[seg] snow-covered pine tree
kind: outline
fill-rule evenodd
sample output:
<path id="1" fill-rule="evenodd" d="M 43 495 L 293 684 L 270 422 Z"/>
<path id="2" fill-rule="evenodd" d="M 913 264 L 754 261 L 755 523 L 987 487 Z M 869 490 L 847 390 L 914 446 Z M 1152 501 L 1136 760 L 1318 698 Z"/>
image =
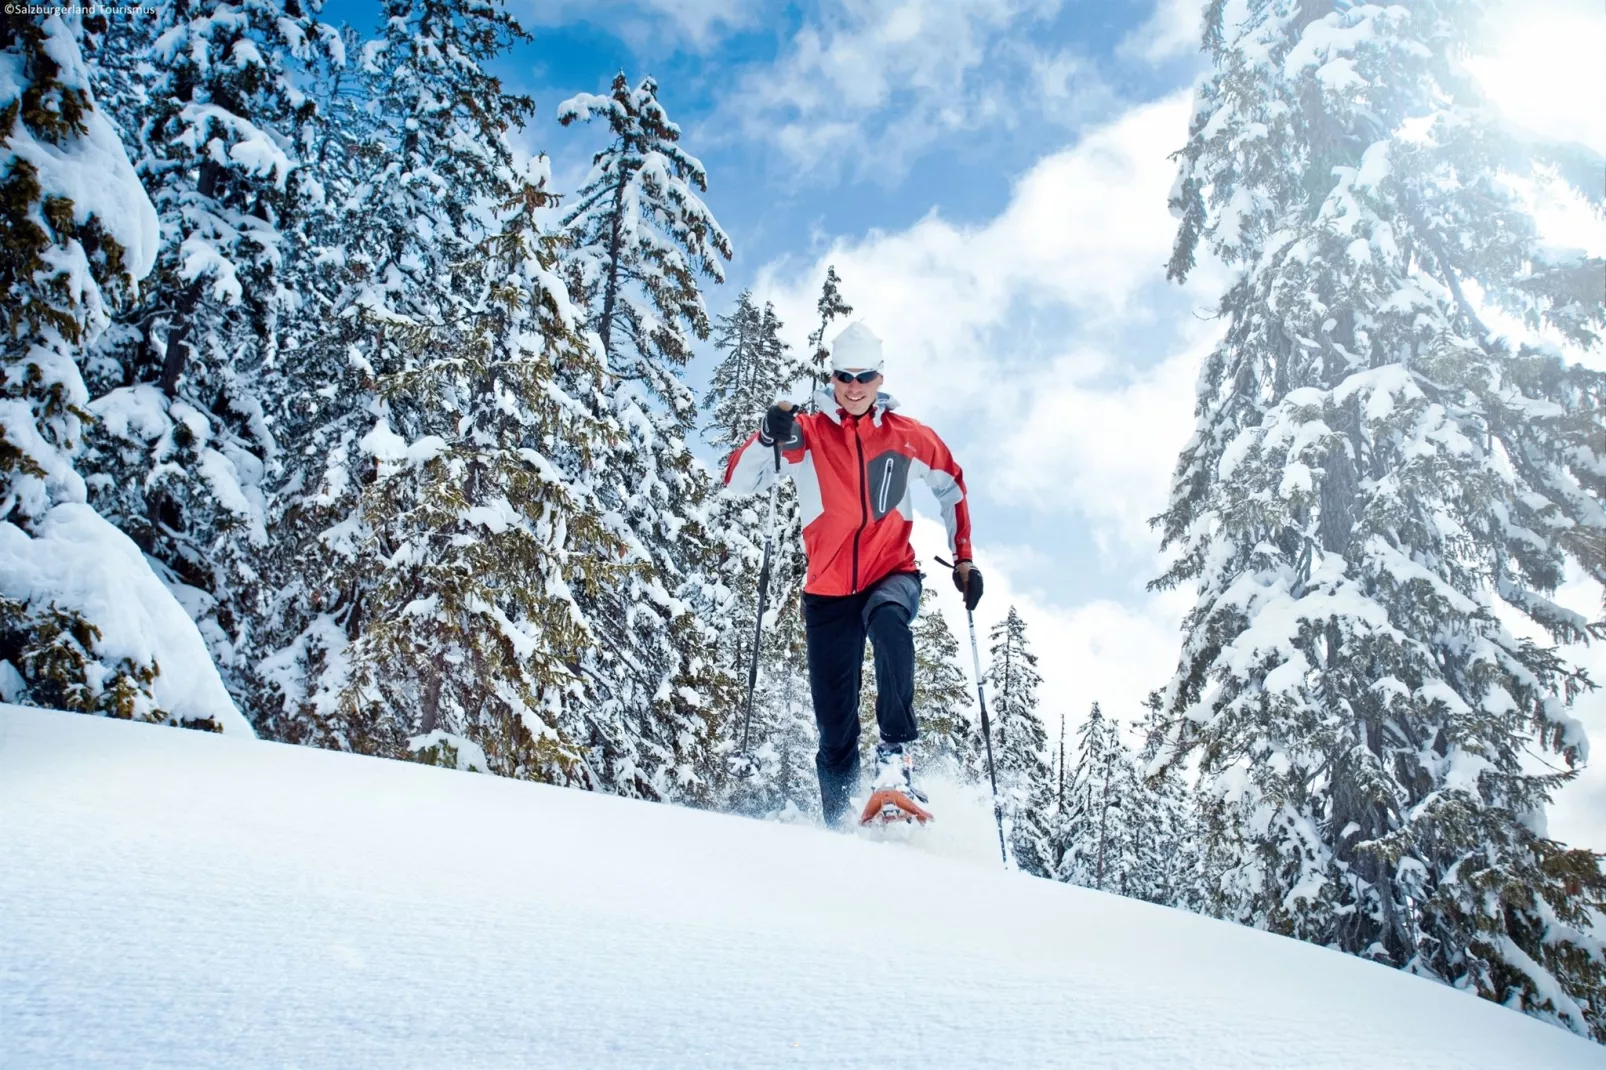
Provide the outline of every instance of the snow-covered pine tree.
<path id="1" fill-rule="evenodd" d="M 1139 764 L 1133 764 L 1131 781 L 1127 790 L 1124 815 L 1127 840 L 1124 846 L 1127 870 L 1123 894 L 1159 904 L 1197 910 L 1189 891 L 1198 865 L 1199 853 L 1194 834 L 1194 809 L 1188 795 L 1186 783 L 1179 771 L 1171 770 L 1151 780 L 1138 776 Z"/>
<path id="2" fill-rule="evenodd" d="M 776 377 L 764 367 L 760 353 L 762 315 L 754 302 L 751 290 L 743 289 L 731 313 L 715 317 L 712 338 L 716 351 L 722 355 L 710 377 L 710 383 L 703 400 L 705 415 L 704 439 L 717 449 L 722 461 L 752 433 L 757 424 L 757 418 L 775 398 Z"/>
<path id="3" fill-rule="evenodd" d="M 1155 587 L 1192 583 L 1198 592 L 1175 677 L 1153 699 L 1168 764 L 1195 758 L 1207 792 L 1207 870 L 1222 858 L 1215 903 L 1223 915 L 1403 967 L 1606 1041 L 1606 951 L 1594 926 L 1606 892 L 1598 854 L 1566 848 L 1545 835 L 1545 806 L 1586 752 L 1583 732 L 1566 707 L 1587 680 L 1550 649 L 1513 637 L 1493 611 L 1497 597 L 1565 642 L 1585 637 L 1587 622 L 1550 601 L 1569 554 L 1593 578 L 1606 578 L 1606 555 L 1584 552 L 1603 532 L 1603 376 L 1568 361 L 1554 345 L 1494 337 L 1480 311 L 1499 308 L 1563 344 L 1596 346 L 1606 315 L 1599 288 L 1601 261 L 1544 248 L 1509 171 L 1526 174 L 1525 148 L 1498 126 L 1460 62 L 1474 41 L 1479 4 L 1429 1 L 1393 7 L 1282 1 L 1254 3 L 1234 25 L 1219 1 L 1207 8 L 1203 38 L 1217 69 L 1202 83 L 1172 202 L 1181 219 L 1169 275 L 1185 278 L 1202 244 L 1239 271 L 1219 308 L 1229 327 L 1200 375 L 1196 433 L 1178 460 L 1169 510 L 1155 520 L 1179 557 Z M 1526 751 L 1559 755 L 1562 770 L 1527 762 Z"/>
<path id="4" fill-rule="evenodd" d="M 603 416 L 623 432 L 604 463 L 608 479 L 600 487 L 630 564 L 642 566 L 628 580 L 585 601 L 596 629 L 592 676 L 602 685 L 592 712 L 596 758 L 616 791 L 707 802 L 723 767 L 713 761 L 713 747 L 737 681 L 711 654 L 723 630 L 718 611 L 727 602 L 714 575 L 719 546 L 708 530 L 706 509 L 715 481 L 685 442 L 696 420 L 696 399 L 679 375 L 691 353 L 691 340 L 710 333 L 698 276 L 723 281 L 720 259 L 732 256 L 730 242 L 696 191 L 708 188 L 705 168 L 679 144 L 680 131 L 657 99 L 658 85 L 650 76 L 632 89 L 621 72 L 608 95 L 580 94 L 559 106 L 563 125 L 603 118 L 613 141 L 595 155 L 593 171 L 561 220 L 568 247 L 566 274 L 585 307 L 610 379 Z"/>
<path id="5" fill-rule="evenodd" d="M 270 394 L 267 419 L 280 445 L 280 470 L 269 503 L 270 546 L 261 563 L 266 589 L 247 699 L 259 730 L 272 738 L 304 744 L 371 749 L 375 745 L 342 729 L 334 698 L 346 680 L 345 649 L 362 634 L 379 573 L 360 557 L 359 547 L 371 544 L 358 505 L 372 465 L 356 444 L 374 426 L 379 374 L 397 371 L 401 339 L 410 325 L 446 320 L 427 310 L 430 297 L 449 293 L 433 258 L 465 254 L 455 230 L 437 226 L 430 212 L 447 208 L 422 195 L 432 173 L 416 157 L 411 170 L 398 160 L 403 118 L 376 106 L 413 79 L 393 75 L 414 53 L 395 41 L 367 40 L 343 27 L 339 52 L 313 70 L 309 91 L 321 120 L 305 150 L 310 177 L 296 252 L 284 265 L 305 300 L 280 318 L 282 387 Z M 418 124 L 426 152 L 440 132 L 433 122 Z M 392 36 L 406 32 L 406 21 L 386 23 Z M 421 172 L 423 181 L 403 184 L 400 177 Z M 472 75 L 466 63 L 457 72 Z"/>
<path id="6" fill-rule="evenodd" d="M 573 379 L 593 359 L 580 333 L 584 317 L 569 304 L 557 271 L 556 240 L 540 233 L 539 215 L 550 205 L 544 157 L 510 176 L 513 194 L 470 262 L 456 265 L 461 285 L 478 274 L 484 289 L 464 323 L 449 331 L 422 329 L 403 338 L 402 368 L 379 378 L 380 407 L 373 429 L 357 444 L 376 466 L 359 502 L 378 577 L 367 610 L 371 621 L 348 652 L 349 673 L 337 700 L 341 720 L 377 737 L 380 751 L 544 781 L 605 788 L 587 760 L 588 727 L 579 713 L 585 685 L 578 671 L 590 639 L 576 596 L 620 582 L 619 547 L 600 520 L 583 446 L 597 435 L 585 407 L 555 384 L 558 365 Z"/>
<path id="7" fill-rule="evenodd" d="M 116 21 L 97 78 L 134 150 L 141 179 L 160 213 L 162 240 L 154 269 L 92 354 L 87 368 L 96 419 L 85 461 L 93 504 L 161 566 L 164 578 L 197 622 L 231 691 L 243 700 L 261 591 L 258 561 L 267 548 L 265 485 L 278 452 L 263 400 L 279 383 L 280 316 L 303 300 L 285 274 L 307 189 L 300 150 L 318 112 L 298 86 L 299 68 L 340 49 L 339 36 L 293 0 L 250 0 L 244 4 L 210 2 L 160 6 L 148 17 Z"/>
<path id="8" fill-rule="evenodd" d="M 712 335 L 719 358 L 702 401 L 706 413 L 703 438 L 717 449 L 720 464 L 724 466 L 732 451 L 752 434 L 765 408 L 774 400 L 780 381 L 763 363 L 760 351 L 762 316 L 749 290 L 742 290 L 731 313 L 716 317 Z M 765 507 L 758 503 L 720 494 L 709 503 L 709 528 L 722 545 L 719 577 L 727 608 L 721 619 L 726 623 L 721 645 L 731 672 L 738 678 L 745 677 L 751 652 L 756 599 L 756 578 L 761 566 Z M 785 510 L 778 497 L 777 524 Z"/>
<path id="9" fill-rule="evenodd" d="M 240 669 L 249 683 L 245 701 L 260 731 L 277 740 L 345 747 L 365 745 L 341 732 L 334 696 L 344 684 L 344 649 L 362 633 L 379 570 L 365 566 L 356 550 L 367 541 L 358 499 L 373 469 L 356 444 L 374 426 L 378 370 L 394 371 L 399 344 L 383 345 L 385 321 L 434 322 L 430 314 L 409 319 L 423 304 L 417 292 L 446 293 L 422 267 L 454 245 L 452 229 L 435 227 L 418 192 L 430 181 L 427 167 L 406 168 L 397 160 L 404 118 L 379 104 L 399 96 L 395 67 L 414 53 L 400 40 L 368 39 L 345 25 L 307 72 L 307 94 L 317 118 L 303 127 L 301 220 L 286 236 L 290 244 L 280 271 L 299 300 L 278 317 L 280 334 L 272 386 L 264 391 L 265 418 L 279 446 L 268 504 L 269 546 L 258 562 L 265 594 L 255 626 L 254 657 Z M 393 38 L 404 32 L 405 22 L 385 24 Z M 456 74 L 473 77 L 469 64 L 458 64 Z M 404 186 L 398 178 L 421 174 L 421 180 Z M 433 125 L 420 124 L 427 144 Z"/>
<path id="10" fill-rule="evenodd" d="M 802 514 L 795 485 L 788 479 L 779 488 L 769 601 L 774 607 L 773 620 L 766 622 L 766 634 L 773 639 L 769 659 L 796 663 L 805 654 L 801 599 L 808 571 L 802 536 Z M 773 387 L 769 400 L 754 398 L 764 403 L 753 409 L 743 439 L 755 431 L 768 403 L 808 379 L 808 365 L 792 354 L 791 347 L 781 337 L 782 324 L 771 302 L 766 301 L 759 322 L 757 350 L 765 378 Z M 724 537 L 728 530 L 714 526 L 715 537 Z M 752 526 L 746 532 L 758 536 L 759 529 Z M 802 682 L 805 694 L 807 690 L 805 666 Z"/>
<path id="11" fill-rule="evenodd" d="M 1128 833 L 1133 783 L 1131 756 L 1114 721 L 1104 717 L 1097 701 L 1078 730 L 1074 757 L 1066 776 L 1066 804 L 1060 812 L 1056 836 L 1060 863 L 1056 878 L 1082 886 L 1125 893 L 1121 879 L 1128 869 L 1126 853 L 1132 838 Z"/>
<path id="12" fill-rule="evenodd" d="M 754 777 L 732 784 L 725 804 L 745 812 L 770 813 L 791 805 L 806 812 L 814 803 L 812 724 L 799 602 L 806 571 L 795 486 L 788 479 L 779 488 L 758 691 L 752 731 L 758 768 Z M 808 373 L 779 335 L 783 325 L 768 301 L 761 312 L 745 290 L 730 315 L 717 317 L 713 337 L 721 356 L 704 397 L 705 439 L 718 449 L 722 467 L 733 450 L 754 434 L 766 408 Z M 707 528 L 718 552 L 720 660 L 744 684 L 751 656 L 767 497 L 718 494 L 709 502 Z"/>
<path id="13" fill-rule="evenodd" d="M 676 426 L 687 427 L 695 420 L 695 398 L 677 374 L 691 356 L 691 337 L 706 338 L 710 329 L 697 276 L 724 281 L 720 259 L 732 257 L 731 242 L 695 190 L 707 191 L 707 174 L 702 164 L 679 144 L 681 133 L 657 98 L 658 82 L 648 76 L 633 90 L 622 71 L 613 80 L 610 95 L 580 94 L 561 104 L 558 115 L 563 125 L 603 118 L 614 141 L 594 156 L 593 171 L 562 218 L 572 246 L 568 266 L 589 309 L 612 375 L 639 384 L 665 405 Z"/>
<path id="14" fill-rule="evenodd" d="M 751 749 L 757 767 L 754 776 L 744 779 L 730 778 L 720 802 L 721 807 L 739 812 L 783 818 L 819 816 L 819 791 L 814 759 L 817 741 L 807 674 L 806 653 L 798 627 L 796 642 L 786 642 L 788 621 L 776 622 L 776 636 L 766 634 L 753 718 Z M 745 686 L 747 663 L 743 660 L 738 681 Z M 734 695 L 739 700 L 746 695 L 740 688 Z M 732 733 L 739 730 L 733 713 Z M 721 751 L 732 749 L 722 744 Z"/>
<path id="15" fill-rule="evenodd" d="M 831 324 L 835 319 L 853 314 L 853 307 L 842 298 L 840 292 L 840 281 L 833 264 L 829 266 L 816 307 L 820 318 L 818 326 L 809 336 L 809 371 L 813 387 L 810 398 L 811 411 L 814 405 L 814 394 L 827 386 L 830 354 L 825 345 L 825 338 Z"/>
<path id="16" fill-rule="evenodd" d="M 792 355 L 790 346 L 779 335 L 784 326 L 769 301 L 760 312 L 752 298 L 751 291 L 743 291 L 732 314 L 717 317 L 713 335 L 716 351 L 723 354 L 711 375 L 704 399 L 704 439 L 717 449 L 723 465 L 732 451 L 755 433 L 766 409 L 809 374 L 807 365 Z"/>
<path id="17" fill-rule="evenodd" d="M 160 665 L 104 649 L 100 617 L 113 607 L 63 604 L 44 559 L 72 550 L 73 528 L 105 524 L 84 506 L 87 486 L 74 466 L 91 413 L 81 366 L 83 354 L 109 327 L 109 315 L 151 268 L 157 221 L 114 129 L 97 107 L 81 48 L 85 25 L 78 14 L 7 16 L 0 24 L 0 283 L 3 287 L 0 395 L 0 533 L 6 564 L 0 571 L 0 698 L 124 717 L 163 719 L 150 687 Z"/>
<path id="18" fill-rule="evenodd" d="M 1030 649 L 1025 622 L 1013 605 L 1004 619 L 990 630 L 989 665 L 985 672 L 999 793 L 1002 798 L 1011 855 L 1020 870 L 1047 877 L 1052 854 L 1051 810 L 1054 796 L 1052 777 L 1047 760 L 1047 733 L 1037 712 L 1041 678 L 1036 669 L 1038 658 Z"/>
<path id="19" fill-rule="evenodd" d="M 571 567 L 586 573 L 600 549 L 586 487 L 612 432 L 591 414 L 601 409 L 599 367 L 577 338 L 582 329 L 554 272 L 557 249 L 534 229 L 536 215 L 552 213 L 543 163 L 522 162 L 507 140 L 534 108 L 529 98 L 507 93 L 486 67 L 525 33 L 501 6 L 432 0 L 387 0 L 377 38 L 347 50 L 354 62 L 328 72 L 312 91 L 338 121 L 325 127 L 314 145 L 322 185 L 305 258 L 319 269 L 314 300 L 293 323 L 300 335 L 286 352 L 296 385 L 273 413 L 288 467 L 274 513 L 273 601 L 261 674 L 260 720 L 278 738 L 439 761 L 477 761 L 466 741 L 485 750 L 492 769 L 519 775 L 594 783 L 576 759 L 590 732 L 566 719 L 574 703 L 550 703 L 533 716 L 509 717 L 539 684 L 553 697 L 554 658 L 586 622 L 545 620 Z M 401 607 L 431 603 L 455 615 L 410 638 L 396 635 Z M 498 642 L 521 643 L 509 629 L 553 633 L 552 650 L 512 657 Z M 375 701 L 388 683 L 362 684 L 384 668 L 397 674 L 391 706 Z M 439 558 L 408 560 L 402 548 L 450 542 Z M 447 748 L 427 742 L 432 729 L 460 734 Z M 472 658 L 430 663 L 453 643 Z M 474 554 L 485 575 L 465 580 L 466 561 Z M 519 571 L 537 558 L 546 555 L 526 585 Z M 463 699 L 478 684 L 493 700 Z M 421 451 L 397 459 L 397 441 Z M 549 465 L 533 475 L 518 465 Z"/>
<path id="20" fill-rule="evenodd" d="M 928 588 L 922 591 L 918 614 L 913 629 L 915 661 L 915 709 L 921 736 L 914 749 L 918 769 L 934 769 L 973 783 L 985 779 L 984 759 L 979 748 L 979 729 L 973 717 L 972 685 L 961 668 L 959 643 L 937 605 L 934 593 Z"/>
<path id="21" fill-rule="evenodd" d="M 263 370 L 271 381 L 264 393 L 267 422 L 280 446 L 269 500 L 270 560 L 284 547 L 314 536 L 290 537 L 288 509 L 326 470 L 322 443 L 332 425 L 369 409 L 373 384 L 364 385 L 362 361 L 351 359 L 372 336 L 371 324 L 358 322 L 357 307 L 372 298 L 373 248 L 397 236 L 387 231 L 399 207 L 380 176 L 395 166 L 393 116 L 387 116 L 377 103 L 387 97 L 377 56 L 388 55 L 350 26 L 342 26 L 338 38 L 326 38 L 324 49 L 301 64 L 312 118 L 299 127 L 300 164 L 292 176 L 301 192 L 295 226 L 285 229 L 285 251 L 280 269 L 281 286 L 296 296 L 278 316 L 277 360 Z M 362 419 L 359 435 L 372 423 Z"/>

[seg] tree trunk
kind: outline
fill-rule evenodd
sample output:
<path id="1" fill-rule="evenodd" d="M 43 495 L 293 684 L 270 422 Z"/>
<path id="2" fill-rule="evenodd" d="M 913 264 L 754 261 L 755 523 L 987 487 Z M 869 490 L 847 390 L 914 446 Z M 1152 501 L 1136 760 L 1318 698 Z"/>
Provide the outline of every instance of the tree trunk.
<path id="1" fill-rule="evenodd" d="M 423 699 L 423 714 L 420 728 L 423 735 L 427 735 L 437 730 L 438 722 L 439 702 L 442 685 L 442 675 L 437 671 L 431 673 L 427 681 Z"/>
<path id="2" fill-rule="evenodd" d="M 1110 760 L 1106 756 L 1105 773 L 1101 798 L 1101 817 L 1099 833 L 1098 853 L 1095 878 L 1096 886 L 1099 890 L 1103 890 L 1103 875 L 1105 858 L 1107 817 L 1109 806 L 1108 798 L 1109 792 L 1109 768 Z"/>
<path id="3" fill-rule="evenodd" d="M 187 365 L 190 346 L 189 340 L 194 310 L 199 301 L 203 281 L 198 277 L 183 292 L 174 311 L 174 320 L 167 333 L 159 382 L 160 389 L 169 398 L 175 397 L 177 383 Z"/>
<path id="4" fill-rule="evenodd" d="M 169 399 L 175 396 L 177 382 L 185 370 L 194 310 L 198 303 L 204 283 L 199 276 L 183 291 L 175 308 L 173 321 L 167 333 L 159 386 Z M 215 161 L 207 160 L 201 164 L 197 190 L 202 198 L 209 199 L 215 197 L 223 170 Z"/>
<path id="5" fill-rule="evenodd" d="M 611 337 L 614 313 L 616 308 L 620 265 L 620 249 L 622 242 L 622 207 L 627 174 L 621 170 L 615 190 L 610 229 L 603 308 L 599 323 L 599 334 L 603 345 L 604 355 L 612 367 L 612 350 Z"/>
<path id="6" fill-rule="evenodd" d="M 1056 806 L 1062 813 L 1063 804 L 1065 769 L 1065 718 L 1062 710 L 1058 760 L 1058 776 L 1056 796 Z"/>
<path id="7" fill-rule="evenodd" d="M 1003 692 L 1006 702 L 1011 695 L 1011 672 L 1012 664 L 1010 639 L 1006 636 L 1005 655 L 1005 676 Z M 1005 718 L 1001 715 L 998 719 L 998 740 L 1000 751 L 1002 751 L 1005 739 L 1004 733 L 1005 727 L 1004 723 Z M 1004 707 L 1005 703 L 1001 701 L 1000 706 Z"/>

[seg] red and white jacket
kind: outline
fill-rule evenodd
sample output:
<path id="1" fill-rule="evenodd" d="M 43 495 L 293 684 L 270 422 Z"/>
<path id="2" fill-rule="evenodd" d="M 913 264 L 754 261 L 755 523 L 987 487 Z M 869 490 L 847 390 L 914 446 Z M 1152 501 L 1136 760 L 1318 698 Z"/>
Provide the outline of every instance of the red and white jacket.
<path id="1" fill-rule="evenodd" d="M 792 440 L 782 443 L 782 472 L 797 482 L 808 567 L 805 592 L 838 597 L 863 591 L 891 573 L 916 572 L 916 558 L 908 537 L 912 529 L 911 478 L 922 478 L 938 499 L 956 561 L 972 558 L 968 501 L 961 470 L 936 432 L 915 420 L 893 412 L 897 400 L 882 392 L 867 414 L 855 418 L 839 407 L 831 391 L 816 393 L 817 413 L 798 412 Z M 735 492 L 750 493 L 767 489 L 775 473 L 774 451 L 760 442 L 756 433 L 731 455 L 725 475 L 726 486 Z"/>

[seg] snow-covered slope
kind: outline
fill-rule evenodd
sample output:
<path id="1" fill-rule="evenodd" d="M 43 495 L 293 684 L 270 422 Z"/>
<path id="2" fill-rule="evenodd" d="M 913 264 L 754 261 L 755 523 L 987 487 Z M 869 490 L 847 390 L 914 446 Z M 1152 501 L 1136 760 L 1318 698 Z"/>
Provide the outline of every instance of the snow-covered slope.
<path id="1" fill-rule="evenodd" d="M 15 707 L 0 707 L 0 1057 L 5 1066 L 761 1066 L 1394 1067 L 1603 1067 L 1606 1052 L 1565 1032 L 1427 981 L 1278 937 L 890 843 L 315 750 Z"/>

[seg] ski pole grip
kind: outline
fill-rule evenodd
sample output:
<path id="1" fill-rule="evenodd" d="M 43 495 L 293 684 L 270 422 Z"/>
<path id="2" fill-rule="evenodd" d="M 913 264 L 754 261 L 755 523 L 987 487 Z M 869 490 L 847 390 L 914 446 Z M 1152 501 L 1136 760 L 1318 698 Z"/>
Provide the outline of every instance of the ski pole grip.
<path id="1" fill-rule="evenodd" d="M 775 473 L 780 474 L 782 463 L 782 451 L 780 439 L 778 437 L 773 445 L 775 461 Z M 790 400 L 777 398 L 774 403 L 776 407 L 786 412 L 790 412 L 795 407 Z"/>

